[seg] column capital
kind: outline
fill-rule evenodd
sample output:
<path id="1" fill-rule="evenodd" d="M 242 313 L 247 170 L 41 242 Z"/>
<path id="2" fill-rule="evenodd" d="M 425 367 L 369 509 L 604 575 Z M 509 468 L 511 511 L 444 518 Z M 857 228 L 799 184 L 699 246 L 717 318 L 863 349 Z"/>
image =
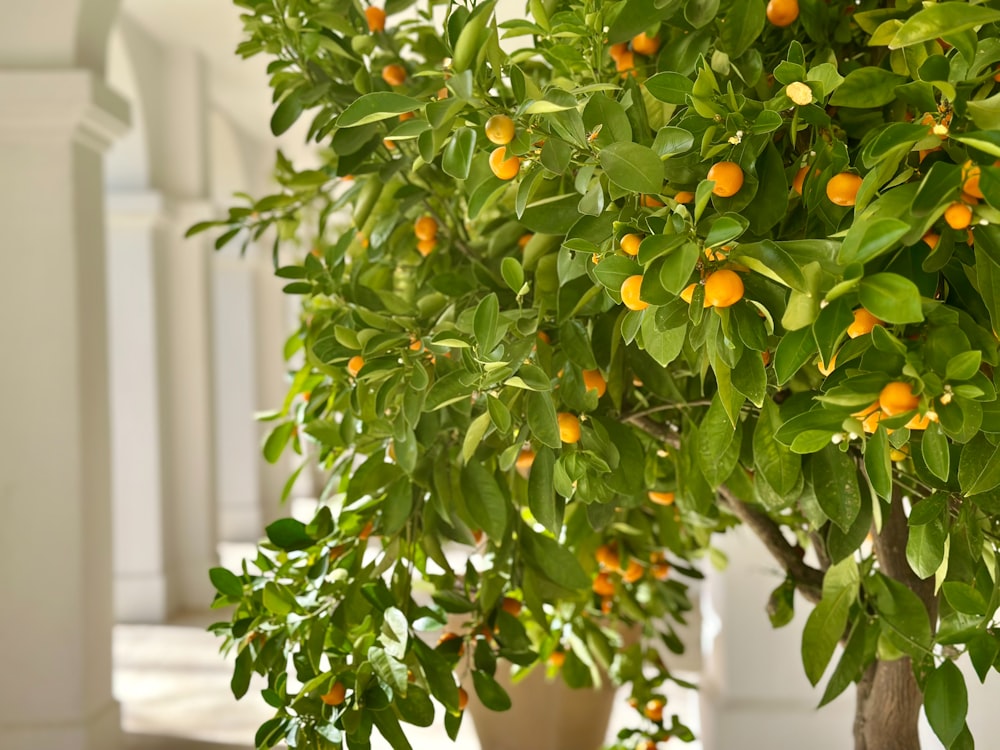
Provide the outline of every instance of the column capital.
<path id="1" fill-rule="evenodd" d="M 115 140 L 126 132 L 130 124 L 129 106 L 125 99 L 111 89 L 91 71 L 79 69 L 57 71 L 47 70 L 8 70 L 0 70 L 0 101 L 5 102 L 0 117 L 0 141 L 18 141 L 39 142 L 68 139 L 99 152 L 106 150 Z"/>

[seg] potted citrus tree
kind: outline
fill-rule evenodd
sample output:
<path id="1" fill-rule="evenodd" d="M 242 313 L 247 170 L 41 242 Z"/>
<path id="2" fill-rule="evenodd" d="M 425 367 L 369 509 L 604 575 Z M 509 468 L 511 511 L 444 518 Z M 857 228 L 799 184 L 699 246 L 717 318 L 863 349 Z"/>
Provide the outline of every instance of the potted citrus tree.
<path id="1" fill-rule="evenodd" d="M 915 749 L 921 707 L 945 747 L 973 747 L 966 721 L 967 687 L 956 661 L 967 657 L 983 681 L 998 659 L 996 534 L 1000 511 L 1000 421 L 994 373 L 1000 305 L 1000 104 L 998 19 L 995 3 L 858 0 L 532 0 L 509 21 L 497 17 L 497 2 L 361 4 L 294 0 L 236 0 L 245 13 L 244 55 L 267 54 L 276 104 L 271 128 L 280 134 L 306 113 L 325 162 L 306 171 L 278 156 L 278 190 L 191 230 L 223 228 L 218 244 L 275 234 L 276 272 L 302 300 L 302 324 L 285 349 L 301 361 L 264 450 L 268 458 L 310 442 L 329 480 L 316 518 L 270 525 L 253 569 L 212 572 L 219 606 L 236 605 L 232 619 L 214 627 L 236 654 L 233 691 L 242 695 L 254 670 L 268 677 L 264 697 L 277 711 L 256 736 L 258 745 L 365 747 L 375 730 L 397 748 L 408 747 L 404 725 L 442 721 L 455 734 L 471 689 L 488 709 L 506 710 L 511 699 L 496 677 L 500 663 L 549 672 L 575 687 L 628 682 L 637 714 L 617 743 L 627 749 L 692 736 L 662 700 L 677 628 L 690 608 L 686 587 L 710 553 L 713 535 L 739 523 L 749 526 L 788 574 L 769 604 L 776 627 L 789 621 L 796 591 L 813 604 L 801 644 L 806 674 L 814 684 L 832 669 L 823 702 L 855 688 L 855 750 Z M 623 639 L 618 622 L 638 628 L 638 638 Z"/>

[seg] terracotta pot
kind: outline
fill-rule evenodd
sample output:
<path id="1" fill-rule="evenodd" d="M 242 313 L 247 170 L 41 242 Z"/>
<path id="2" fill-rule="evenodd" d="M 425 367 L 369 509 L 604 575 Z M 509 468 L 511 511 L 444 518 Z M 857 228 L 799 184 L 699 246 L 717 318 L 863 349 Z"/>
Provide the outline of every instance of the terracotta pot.
<path id="1" fill-rule="evenodd" d="M 573 690 L 560 678 L 547 680 L 544 667 L 537 668 L 527 677 L 514 684 L 510 680 L 510 665 L 502 661 L 498 665 L 495 678 L 508 692 L 512 700 L 512 708 L 504 712 L 495 712 L 481 706 L 471 685 L 466 686 L 470 696 L 469 707 L 482 750 L 598 750 L 604 743 L 617 690 L 606 681 L 602 688 Z"/>

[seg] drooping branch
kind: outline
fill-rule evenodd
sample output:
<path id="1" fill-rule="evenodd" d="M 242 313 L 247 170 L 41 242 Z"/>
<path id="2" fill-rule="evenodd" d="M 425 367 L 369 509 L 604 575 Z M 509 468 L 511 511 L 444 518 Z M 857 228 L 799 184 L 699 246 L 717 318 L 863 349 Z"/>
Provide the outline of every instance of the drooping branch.
<path id="1" fill-rule="evenodd" d="M 765 514 L 755 509 L 735 496 L 723 485 L 718 491 L 720 499 L 725 507 L 736 516 L 756 535 L 779 564 L 791 578 L 800 594 L 812 603 L 818 603 L 822 596 L 823 572 L 805 563 L 802 558 L 801 549 L 788 542 L 778 525 Z"/>
<path id="2" fill-rule="evenodd" d="M 817 603 L 822 595 L 823 572 L 805 563 L 802 557 L 801 550 L 788 541 L 777 524 L 765 514 L 755 509 L 735 496 L 724 484 L 718 491 L 721 503 L 757 536 L 778 563 L 792 579 L 798 591 L 810 602 Z M 675 448 L 680 447 L 680 435 L 665 425 L 648 418 L 643 412 L 625 416 L 622 421 L 635 425 L 651 436 L 661 440 Z"/>

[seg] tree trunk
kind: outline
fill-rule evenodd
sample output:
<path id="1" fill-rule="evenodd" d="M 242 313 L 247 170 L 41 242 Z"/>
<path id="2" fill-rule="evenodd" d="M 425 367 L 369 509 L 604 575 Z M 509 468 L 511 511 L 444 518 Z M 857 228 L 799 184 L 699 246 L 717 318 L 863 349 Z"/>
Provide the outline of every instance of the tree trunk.
<path id="1" fill-rule="evenodd" d="M 871 665 L 857 685 L 857 702 L 854 726 L 855 750 L 919 750 L 918 722 L 922 700 L 922 694 L 915 680 L 909 657 L 893 661 L 877 661 Z M 907 520 L 902 506 L 902 498 L 895 493 L 880 534 L 875 539 L 875 552 L 882 572 L 906 585 L 918 595 L 927 609 L 933 630 L 936 624 L 937 610 L 932 580 L 923 581 L 912 572 L 906 559 L 905 551 L 908 534 Z"/>

